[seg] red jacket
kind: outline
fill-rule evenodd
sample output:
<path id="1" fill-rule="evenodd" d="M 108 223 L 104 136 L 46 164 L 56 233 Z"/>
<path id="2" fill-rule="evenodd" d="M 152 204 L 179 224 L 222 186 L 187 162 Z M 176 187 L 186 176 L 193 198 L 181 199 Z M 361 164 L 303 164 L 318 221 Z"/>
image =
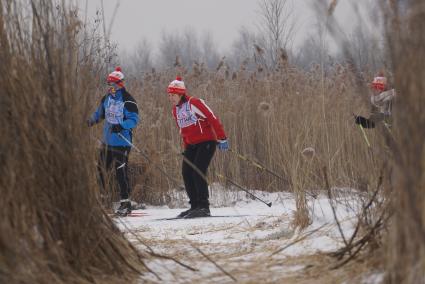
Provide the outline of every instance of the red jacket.
<path id="1" fill-rule="evenodd" d="M 207 106 L 203 100 L 185 95 L 185 101 L 176 106 L 173 107 L 173 115 L 179 128 L 184 144 L 185 149 L 190 144 L 196 144 L 208 141 L 222 140 L 226 139 L 226 135 L 222 126 L 218 118 L 214 114 L 211 109 Z"/>

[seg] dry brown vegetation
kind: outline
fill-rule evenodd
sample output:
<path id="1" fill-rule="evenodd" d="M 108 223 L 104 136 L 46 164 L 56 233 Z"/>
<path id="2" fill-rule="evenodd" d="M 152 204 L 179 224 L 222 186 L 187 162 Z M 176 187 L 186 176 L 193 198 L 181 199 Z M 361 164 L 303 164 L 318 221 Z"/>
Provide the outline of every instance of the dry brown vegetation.
<path id="1" fill-rule="evenodd" d="M 97 81 L 95 70 L 99 70 L 101 61 L 94 56 L 100 47 L 94 40 L 85 42 L 81 25 L 74 11 L 64 6 L 53 6 L 51 1 L 31 1 L 29 6 L 26 2 L 2 0 L 0 4 L 0 103 L 0 119 L 3 125 L 0 142 L 1 199 L 0 214 L 0 283 L 112 283 L 129 282 L 144 270 L 139 254 L 116 227 L 99 204 L 95 177 L 93 169 L 93 150 L 87 140 L 89 134 L 85 124 L 89 106 L 89 93 L 93 92 Z"/>
<path id="2" fill-rule="evenodd" d="M 354 124 L 352 113 L 369 115 L 367 85 L 376 70 L 358 72 L 349 64 L 335 64 L 331 66 L 312 65 L 311 71 L 302 71 L 289 64 L 283 55 L 277 69 L 272 71 L 260 65 L 255 72 L 241 66 L 239 70 L 230 70 L 223 64 L 213 71 L 200 68 L 185 69 L 181 66 L 165 71 L 152 71 L 139 78 L 128 80 L 128 90 L 139 103 L 141 122 L 135 133 L 134 143 L 149 157 L 150 161 L 133 151 L 131 158 L 132 167 L 133 199 L 155 205 L 170 204 L 171 192 L 181 184 L 180 163 L 181 142 L 165 92 L 166 86 L 178 74 L 182 76 L 191 95 L 205 99 L 224 124 L 232 150 L 260 163 L 279 174 L 278 178 L 254 167 L 231 152 L 217 154 L 209 172 L 210 182 L 227 183 L 216 175 L 225 174 L 231 179 L 249 189 L 295 192 L 297 209 L 293 222 L 294 226 L 305 227 L 310 222 L 305 199 L 327 189 L 330 197 L 339 194 L 334 187 L 355 188 L 361 192 L 364 208 L 360 215 L 356 235 L 347 237 L 346 246 L 334 255 L 343 264 L 354 256 L 357 250 L 386 248 L 387 281 L 391 283 L 422 283 L 425 277 L 425 221 L 423 189 L 425 185 L 425 159 L 424 74 L 425 18 L 423 5 L 418 0 L 409 2 L 410 10 L 401 12 L 394 6 L 389 6 L 387 23 L 389 55 L 393 68 L 388 74 L 400 94 L 397 98 L 392 131 L 382 127 L 366 132 L 370 148 L 362 133 Z M 32 1 L 32 6 L 20 6 L 20 1 L 0 0 L 0 118 L 3 123 L 0 145 L 1 198 L 0 215 L 0 282 L 15 283 L 71 283 L 132 281 L 143 269 L 140 255 L 117 229 L 100 205 L 95 175 L 95 148 L 97 131 L 90 132 L 85 126 L 85 120 L 96 104 L 93 97 L 104 95 L 98 87 L 105 72 L 103 58 L 108 56 L 100 40 L 84 30 L 74 11 L 61 6 L 53 7 L 50 1 Z M 379 234 L 384 229 L 390 232 L 386 238 Z M 172 180 L 159 171 L 158 166 L 162 169 Z"/>
<path id="3" fill-rule="evenodd" d="M 425 61 L 425 7 L 423 1 L 415 0 L 402 5 L 392 4 L 387 11 L 388 15 L 387 28 L 390 47 L 390 55 L 394 70 L 395 83 L 399 94 L 395 116 L 394 134 L 384 133 L 394 155 L 394 190 L 393 207 L 396 213 L 392 221 L 392 228 L 388 246 L 388 283 L 425 283 L 425 200 L 424 196 L 425 180 L 425 115 L 423 109 L 425 105 L 425 71 L 424 67 Z"/>
<path id="4" fill-rule="evenodd" d="M 275 178 L 242 161 L 231 153 L 218 154 L 210 170 L 210 181 L 218 181 L 216 173 L 226 173 L 230 178 L 247 187 L 271 191 L 291 191 L 296 194 L 298 210 L 295 215 L 294 224 L 303 227 L 308 224 L 308 209 L 305 204 L 306 194 L 316 195 L 318 190 L 336 187 L 354 188 L 363 192 L 363 207 L 354 236 L 346 236 L 346 247 L 334 255 L 341 261 L 339 265 L 343 265 L 367 248 L 370 253 L 380 246 L 388 251 L 388 281 L 395 283 L 420 283 L 424 278 L 423 248 L 424 230 L 423 212 L 424 160 L 423 79 L 423 53 L 419 47 L 423 45 L 423 8 L 418 1 L 413 1 L 406 6 L 408 11 L 398 11 L 396 5 L 388 5 L 387 24 L 389 55 L 388 61 L 394 66 L 385 73 L 401 95 L 396 100 L 394 129 L 389 129 L 381 124 L 376 130 L 366 131 L 369 147 L 362 133 L 353 123 L 352 113 L 368 115 L 368 96 L 367 84 L 377 70 L 364 71 L 354 70 L 351 64 L 332 66 L 325 71 L 323 66 L 316 65 L 309 71 L 300 71 L 283 62 L 278 70 L 265 74 L 264 68 L 258 65 L 257 72 L 248 71 L 243 66 L 235 72 L 222 67 L 213 72 L 194 68 L 190 72 L 181 67 L 165 72 L 152 72 L 130 84 L 130 89 L 141 103 L 143 122 L 136 135 L 136 141 L 173 177 L 180 177 L 180 140 L 170 113 L 170 107 L 165 95 L 165 88 L 170 80 L 177 74 L 183 75 L 191 95 L 204 98 L 221 118 L 228 133 L 232 149 L 257 161 L 283 176 L 285 180 Z M 143 163 L 148 174 L 135 190 L 139 197 L 154 204 L 160 204 L 169 200 L 169 190 L 177 186 L 140 159 L 135 157 L 133 161 Z M 387 230 L 392 230 L 393 234 L 387 239 Z M 304 151 L 308 146 L 314 150 Z"/>
<path id="5" fill-rule="evenodd" d="M 165 93 L 166 86 L 176 73 L 182 73 L 190 94 L 204 99 L 221 119 L 227 132 L 233 150 L 259 162 L 280 175 L 281 180 L 243 161 L 232 153 L 218 153 L 210 170 L 210 181 L 219 181 L 215 174 L 226 174 L 233 180 L 247 187 L 270 191 L 294 191 L 301 194 L 306 191 L 312 193 L 323 188 L 323 167 L 327 168 L 332 186 L 357 188 L 367 192 L 376 186 L 379 174 L 388 156 L 382 141 L 373 130 L 366 133 L 373 146 L 369 150 L 361 132 L 353 122 L 352 112 L 368 115 L 368 106 L 363 97 L 368 97 L 367 93 L 356 93 L 352 74 L 346 66 L 336 65 L 326 74 L 317 66 L 307 73 L 288 66 L 270 74 L 254 73 L 242 70 L 236 72 L 233 78 L 227 78 L 219 72 L 209 72 L 197 73 L 175 70 L 159 73 L 151 73 L 136 82 L 130 82 L 128 89 L 138 100 L 141 111 L 142 122 L 136 131 L 135 144 L 146 151 L 156 164 L 161 166 L 172 176 L 180 180 L 181 141 L 176 127 L 171 115 L 171 107 Z M 176 185 L 168 181 L 166 177 L 145 162 L 141 156 L 134 154 L 131 160 L 135 163 L 145 163 L 146 174 L 142 173 L 142 182 L 138 182 L 133 194 L 145 199 L 148 203 L 159 204 L 166 200 L 167 192 Z M 308 153 L 302 151 L 311 146 L 313 150 Z M 365 75 L 365 82 L 370 79 L 370 75 Z"/>
<path id="6" fill-rule="evenodd" d="M 247 188 L 276 192 L 287 191 L 295 193 L 297 209 L 293 216 L 292 226 L 304 228 L 311 223 L 306 199 L 328 191 L 331 198 L 346 196 L 343 191 L 333 190 L 338 187 L 357 189 L 364 208 L 359 214 L 357 229 L 353 235 L 343 236 L 346 240 L 346 247 L 334 254 L 338 266 L 358 256 L 365 247 L 377 248 L 381 242 L 381 231 L 388 216 L 386 194 L 390 184 L 391 154 L 379 131 L 366 131 L 371 148 L 366 142 L 361 130 L 354 124 L 352 113 L 369 115 L 367 83 L 374 75 L 363 73 L 358 87 L 359 75 L 352 72 L 349 65 L 334 65 L 325 72 L 317 64 L 309 71 L 303 71 L 284 63 L 279 69 L 268 74 L 261 72 L 251 72 L 242 68 L 231 76 L 221 70 L 196 72 L 179 68 L 165 72 L 150 73 L 138 80 L 129 82 L 128 89 L 138 99 L 143 122 L 136 131 L 135 143 L 151 157 L 152 162 L 148 162 L 138 155 L 133 153 L 132 162 L 145 170 L 134 177 L 135 186 L 133 196 L 151 204 L 169 204 L 173 195 L 171 190 L 179 186 L 154 168 L 153 164 L 161 166 L 172 178 L 180 180 L 181 142 L 177 129 L 171 115 L 171 108 L 164 90 L 176 73 L 182 74 L 190 94 L 205 99 L 222 121 L 229 137 L 231 148 L 279 174 L 283 178 L 278 178 L 261 170 L 240 159 L 233 152 L 217 153 L 209 172 L 209 182 L 227 183 L 217 176 L 224 173 L 233 180 Z"/>

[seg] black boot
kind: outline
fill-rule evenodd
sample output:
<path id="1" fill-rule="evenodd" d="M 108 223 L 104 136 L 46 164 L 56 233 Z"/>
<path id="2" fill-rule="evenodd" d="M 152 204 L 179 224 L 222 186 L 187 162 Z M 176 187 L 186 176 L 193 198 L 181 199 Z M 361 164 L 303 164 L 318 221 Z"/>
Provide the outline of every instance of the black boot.
<path id="1" fill-rule="evenodd" d="M 120 206 L 115 212 L 116 215 L 125 217 L 126 216 L 131 213 L 131 202 L 127 200 L 125 201 L 121 201 Z"/>
<path id="2" fill-rule="evenodd" d="M 185 216 L 183 217 L 188 219 L 191 218 L 208 217 L 212 216 L 211 215 L 209 208 L 199 208 L 192 210 Z"/>
<path id="3" fill-rule="evenodd" d="M 180 213 L 177 217 L 178 218 L 183 218 L 189 214 L 191 212 L 197 208 L 193 206 L 191 206 L 191 208 Z"/>

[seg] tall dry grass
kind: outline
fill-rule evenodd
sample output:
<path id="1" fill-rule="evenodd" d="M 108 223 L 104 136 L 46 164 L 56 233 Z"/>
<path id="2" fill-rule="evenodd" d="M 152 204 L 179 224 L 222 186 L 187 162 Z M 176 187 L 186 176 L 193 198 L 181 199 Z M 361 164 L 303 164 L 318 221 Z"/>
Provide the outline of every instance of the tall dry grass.
<path id="1" fill-rule="evenodd" d="M 111 221 L 99 204 L 95 175 L 94 152 L 89 141 L 89 132 L 85 123 L 90 105 L 89 99 L 98 81 L 96 70 L 101 70 L 101 59 L 98 55 L 102 47 L 94 40 L 84 37 L 83 29 L 75 11 L 68 7 L 62 2 L 56 7 L 52 1 L 22 1 L 0 0 L 0 15 L 0 120 L 3 125 L 0 142 L 1 199 L 0 204 L 0 283 L 116 283 L 132 281 L 143 270 L 139 254 Z"/>
<path id="2" fill-rule="evenodd" d="M 311 71 L 302 71 L 285 63 L 279 69 L 269 73 L 248 71 L 242 68 L 233 72 L 228 70 L 209 71 L 187 70 L 179 68 L 162 72 L 151 72 L 140 78 L 129 81 L 128 90 L 138 99 L 142 121 L 135 134 L 135 143 L 153 157 L 156 164 L 162 166 L 171 176 L 180 179 L 181 150 L 181 139 L 171 115 L 171 106 L 165 93 L 166 87 L 176 74 L 182 75 L 190 95 L 205 99 L 207 103 L 221 119 L 229 138 L 231 149 L 260 162 L 268 168 L 280 174 L 284 179 L 276 178 L 241 160 L 231 153 L 217 153 L 209 170 L 210 181 L 224 182 L 215 175 L 225 173 L 233 180 L 249 188 L 270 191 L 291 191 L 298 194 L 300 211 L 306 211 L 305 202 L 306 194 L 316 194 L 324 189 L 323 168 L 327 169 L 331 186 L 355 188 L 370 193 L 377 183 L 381 171 L 389 157 L 385 143 L 375 131 L 368 131 L 367 135 L 372 147 L 368 147 L 359 128 L 354 123 L 352 113 L 368 116 L 369 112 L 368 93 L 359 93 L 354 77 L 348 66 L 335 65 L 325 72 L 317 65 L 313 65 Z M 146 173 L 135 179 L 136 184 L 133 194 L 151 204 L 164 204 L 171 198 L 170 190 L 176 186 L 135 153 L 132 157 L 132 163 L 141 164 Z M 303 150 L 308 147 L 314 148 L 314 155 L 302 154 Z M 363 77 L 364 85 L 371 80 L 373 71 Z M 300 215 L 304 227 L 308 221 L 305 212 Z"/>
<path id="3" fill-rule="evenodd" d="M 388 244 L 388 272 L 387 283 L 425 283 L 425 197 L 424 193 L 425 183 L 425 115 L 423 110 L 425 105 L 425 71 L 424 67 L 425 63 L 425 7 L 423 1 L 412 0 L 404 3 L 390 2 L 387 6 L 387 33 L 396 86 L 399 94 L 396 105 L 394 130 L 393 134 L 385 133 L 394 154 L 394 189 L 393 208 L 395 215 L 392 221 L 392 228 Z"/>

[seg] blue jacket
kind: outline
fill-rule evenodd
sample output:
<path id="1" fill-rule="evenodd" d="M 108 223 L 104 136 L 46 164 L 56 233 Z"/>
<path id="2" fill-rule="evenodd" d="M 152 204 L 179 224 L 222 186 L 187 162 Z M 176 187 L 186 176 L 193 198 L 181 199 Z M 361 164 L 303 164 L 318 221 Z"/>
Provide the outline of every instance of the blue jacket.
<path id="1" fill-rule="evenodd" d="M 111 130 L 112 125 L 116 124 L 120 124 L 123 129 L 120 133 L 128 140 L 132 143 L 132 129 L 136 127 L 137 123 L 139 122 L 138 107 L 133 97 L 123 88 L 116 91 L 115 95 L 108 94 L 103 97 L 99 106 L 89 119 L 89 124 L 94 124 L 98 123 L 104 118 L 103 137 L 103 143 L 109 146 L 131 146 L 116 133 L 112 133 Z"/>

